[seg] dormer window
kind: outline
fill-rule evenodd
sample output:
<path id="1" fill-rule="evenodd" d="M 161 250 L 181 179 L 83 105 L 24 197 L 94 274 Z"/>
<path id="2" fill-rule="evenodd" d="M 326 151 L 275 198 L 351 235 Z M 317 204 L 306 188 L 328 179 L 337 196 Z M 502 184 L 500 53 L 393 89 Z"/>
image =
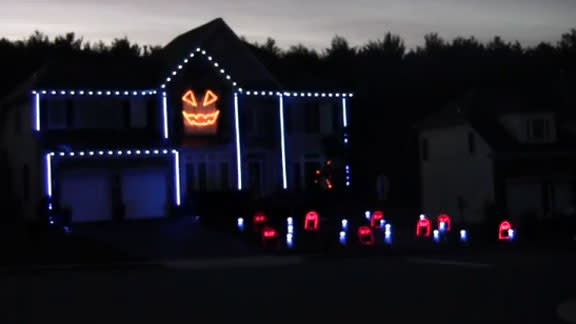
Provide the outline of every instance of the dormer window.
<path id="1" fill-rule="evenodd" d="M 532 119 L 527 119 L 527 137 L 528 141 L 539 142 L 548 142 L 552 140 L 551 123 L 550 119 L 544 118 L 536 118 Z"/>

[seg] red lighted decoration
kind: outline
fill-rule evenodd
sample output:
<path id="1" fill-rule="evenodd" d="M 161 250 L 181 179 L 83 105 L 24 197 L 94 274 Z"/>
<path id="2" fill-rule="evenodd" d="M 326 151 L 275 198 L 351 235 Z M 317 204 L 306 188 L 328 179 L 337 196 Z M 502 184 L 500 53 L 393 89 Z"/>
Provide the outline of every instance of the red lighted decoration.
<path id="1" fill-rule="evenodd" d="M 265 247 L 272 247 L 276 245 L 277 243 L 277 231 L 273 227 L 265 226 L 262 231 L 262 245 Z"/>
<path id="2" fill-rule="evenodd" d="M 361 245 L 370 246 L 374 245 L 375 241 L 373 232 L 371 228 L 367 226 L 360 226 L 358 229 L 358 233 L 359 241 Z"/>
<path id="3" fill-rule="evenodd" d="M 305 217 L 304 228 L 307 231 L 317 231 L 319 226 L 319 216 L 317 212 L 315 211 L 311 211 L 307 213 Z"/>
<path id="4" fill-rule="evenodd" d="M 383 220 L 383 216 L 384 216 L 382 211 L 377 210 L 372 213 L 371 222 L 371 227 L 375 229 L 380 229 L 382 228 L 381 224 L 381 220 Z"/>
<path id="5" fill-rule="evenodd" d="M 276 238 L 277 234 L 276 230 L 274 228 L 270 227 L 264 227 L 263 232 L 262 230 L 263 235 L 262 233 L 264 239 L 269 239 Z"/>
<path id="6" fill-rule="evenodd" d="M 423 236 L 426 237 L 430 237 L 431 231 L 431 227 L 430 220 L 424 217 L 420 219 L 419 220 L 417 224 L 416 236 L 419 237 Z"/>
<path id="7" fill-rule="evenodd" d="M 445 223 L 445 231 L 449 232 L 451 229 L 451 218 L 446 214 L 442 214 L 438 216 L 438 227 L 440 227 L 440 223 Z"/>
<path id="8" fill-rule="evenodd" d="M 253 219 L 254 231 L 259 231 L 260 227 L 261 229 L 263 225 L 266 224 L 267 219 L 265 214 L 262 212 L 256 212 Z"/>
<path id="9" fill-rule="evenodd" d="M 511 223 L 508 221 L 502 221 L 499 227 L 499 237 L 498 235 L 499 240 L 510 240 L 509 230 L 512 229 Z"/>

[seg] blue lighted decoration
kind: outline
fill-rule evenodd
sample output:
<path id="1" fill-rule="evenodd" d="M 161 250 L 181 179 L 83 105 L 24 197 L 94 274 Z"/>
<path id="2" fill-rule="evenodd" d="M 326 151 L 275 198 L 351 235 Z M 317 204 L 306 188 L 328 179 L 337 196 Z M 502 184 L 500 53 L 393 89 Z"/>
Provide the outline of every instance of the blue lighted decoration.
<path id="1" fill-rule="evenodd" d="M 242 172 L 241 149 L 241 144 L 239 120 L 239 112 L 238 95 L 236 92 L 234 95 L 234 113 L 235 135 L 236 149 L 237 171 L 237 189 L 242 191 Z"/>
<path id="2" fill-rule="evenodd" d="M 371 219 L 371 212 L 369 211 L 365 211 L 364 215 L 365 215 L 366 220 L 370 221 Z"/>
<path id="3" fill-rule="evenodd" d="M 145 89 L 135 90 L 91 90 L 85 89 L 79 90 L 65 90 L 53 89 L 51 90 L 34 90 L 31 92 L 35 95 L 58 96 L 142 96 L 153 95 L 158 94 L 156 90 Z"/>
<path id="4" fill-rule="evenodd" d="M 306 92 L 286 91 L 278 92 L 280 91 L 262 90 L 249 90 L 240 92 L 244 95 L 251 96 L 275 96 L 298 97 L 318 97 L 327 98 L 325 97 L 331 98 L 335 97 L 340 98 L 353 97 L 353 93 L 335 92 L 321 92 L 323 93 L 315 92 Z"/>
<path id="5" fill-rule="evenodd" d="M 222 68 L 219 63 L 214 60 L 212 56 L 208 55 L 204 49 L 198 47 L 195 51 L 191 52 L 184 58 L 182 62 L 177 65 L 170 73 L 168 77 L 165 78 L 165 82 L 160 85 L 161 89 L 165 89 L 168 84 L 175 80 L 174 79 L 184 67 L 184 66 L 190 62 L 193 58 L 202 56 L 206 58 L 215 69 L 217 71 L 231 84 L 233 88 L 239 92 L 243 92 L 242 88 L 238 88 L 237 82 L 233 81 L 231 76 Z"/>
<path id="6" fill-rule="evenodd" d="M 392 242 L 392 228 L 391 224 L 387 223 L 385 226 L 385 240 L 386 244 L 391 244 Z"/>
<path id="7" fill-rule="evenodd" d="M 40 94 L 36 92 L 34 94 L 34 108 L 35 106 L 34 113 L 34 124 L 35 129 L 37 132 L 40 131 L 41 126 L 40 123 Z"/>
<path id="8" fill-rule="evenodd" d="M 245 226 L 244 219 L 241 217 L 240 216 L 237 220 L 237 224 L 238 228 L 240 231 L 244 231 L 244 224 Z"/>
<path id="9" fill-rule="evenodd" d="M 444 222 L 440 222 L 439 224 L 439 228 L 440 232 L 444 232 L 446 229 L 446 223 Z"/>
<path id="10" fill-rule="evenodd" d="M 347 219 L 343 219 L 341 222 L 341 225 L 342 231 L 347 231 L 348 229 L 348 221 Z"/>
<path id="11" fill-rule="evenodd" d="M 513 229 L 509 229 L 508 232 L 508 236 L 510 241 L 513 241 L 515 238 L 515 230 Z"/>
<path id="12" fill-rule="evenodd" d="M 280 122 L 281 144 L 281 148 L 282 170 L 282 179 L 283 189 L 288 189 L 288 184 L 286 162 L 286 151 L 285 136 L 284 113 L 284 100 L 282 94 L 279 97 L 279 108 Z"/>
<path id="13" fill-rule="evenodd" d="M 346 187 L 350 187 L 351 185 L 351 178 L 350 165 L 346 165 L 345 168 L 346 185 Z"/>
<path id="14" fill-rule="evenodd" d="M 439 230 L 435 229 L 433 232 L 433 236 L 434 242 L 438 243 L 440 240 L 440 234 Z"/>
<path id="15" fill-rule="evenodd" d="M 286 243 L 287 247 L 292 248 L 293 246 L 293 234 L 291 233 L 287 233 L 286 236 Z"/>
<path id="16" fill-rule="evenodd" d="M 167 105 L 168 107 L 167 100 L 167 96 L 166 92 L 163 92 L 162 95 L 163 123 L 163 133 L 164 139 L 168 139 L 169 138 L 168 125 L 168 110 Z"/>
<path id="17" fill-rule="evenodd" d="M 175 182 L 174 180 L 176 196 L 175 198 L 176 200 L 176 206 L 180 206 L 181 204 L 180 173 L 180 161 L 179 152 L 176 150 L 172 150 L 172 153 L 174 157 L 174 170 Z M 163 154 L 165 154 L 168 152 L 164 149 Z"/>
<path id="18" fill-rule="evenodd" d="M 463 230 L 460 230 L 459 235 L 461 243 L 462 242 L 467 242 L 468 240 L 468 235 L 466 230 L 465 229 L 461 229 Z"/>
<path id="19" fill-rule="evenodd" d="M 100 150 L 95 150 L 72 152 L 51 152 L 45 155 L 46 171 L 46 194 L 51 202 L 53 197 L 52 186 L 52 159 L 56 157 L 65 158 L 75 158 L 77 159 L 99 157 L 110 157 L 114 156 L 122 158 L 130 158 L 146 156 L 166 156 L 171 153 L 173 155 L 174 163 L 174 168 L 175 202 L 178 207 L 181 203 L 180 180 L 180 170 L 179 153 L 177 150 L 157 149 L 152 150 L 110 150 L 106 151 Z M 52 203 L 49 204 L 49 209 L 51 209 Z"/>
<path id="20" fill-rule="evenodd" d="M 347 239 L 347 235 L 346 231 L 340 231 L 339 234 L 339 241 L 341 245 L 346 245 Z"/>
<path id="21" fill-rule="evenodd" d="M 347 104 L 347 100 L 346 98 L 342 98 L 342 113 L 343 123 L 343 127 L 346 128 L 348 127 Z"/>

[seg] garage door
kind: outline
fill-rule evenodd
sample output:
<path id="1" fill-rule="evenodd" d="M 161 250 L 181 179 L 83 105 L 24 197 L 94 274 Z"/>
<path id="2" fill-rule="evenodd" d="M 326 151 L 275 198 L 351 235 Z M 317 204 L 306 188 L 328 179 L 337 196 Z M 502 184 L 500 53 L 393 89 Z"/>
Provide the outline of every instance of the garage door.
<path id="1" fill-rule="evenodd" d="M 73 173 L 63 174 L 60 180 L 60 203 L 62 207 L 69 207 L 71 210 L 71 221 L 75 223 L 84 222 L 108 221 L 112 219 L 110 195 L 110 184 L 108 174 L 104 172 L 86 171 L 81 171 Z"/>
<path id="2" fill-rule="evenodd" d="M 126 170 L 122 176 L 122 198 L 126 208 L 125 219 L 147 219 L 164 217 L 166 215 L 167 197 L 167 176 L 164 170 Z"/>

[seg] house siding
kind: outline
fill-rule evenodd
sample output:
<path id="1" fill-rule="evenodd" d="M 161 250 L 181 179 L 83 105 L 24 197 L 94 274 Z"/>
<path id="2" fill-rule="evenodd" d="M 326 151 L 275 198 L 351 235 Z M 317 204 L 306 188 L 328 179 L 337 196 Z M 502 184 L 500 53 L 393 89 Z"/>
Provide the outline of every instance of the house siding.
<path id="1" fill-rule="evenodd" d="M 491 158 L 491 149 L 485 141 L 468 125 L 461 125 L 448 128 L 424 130 L 420 132 L 420 141 L 426 140 L 428 144 L 428 157 L 426 161 L 420 158 L 421 172 L 421 199 L 422 212 L 432 217 L 436 217 L 439 213 L 449 213 L 455 222 L 472 223 L 483 223 L 486 205 L 494 201 L 494 189 L 493 166 Z M 469 133 L 474 135 L 474 153 L 469 152 Z M 462 211 L 459 207 L 459 196 L 466 202 L 466 206 Z"/>

